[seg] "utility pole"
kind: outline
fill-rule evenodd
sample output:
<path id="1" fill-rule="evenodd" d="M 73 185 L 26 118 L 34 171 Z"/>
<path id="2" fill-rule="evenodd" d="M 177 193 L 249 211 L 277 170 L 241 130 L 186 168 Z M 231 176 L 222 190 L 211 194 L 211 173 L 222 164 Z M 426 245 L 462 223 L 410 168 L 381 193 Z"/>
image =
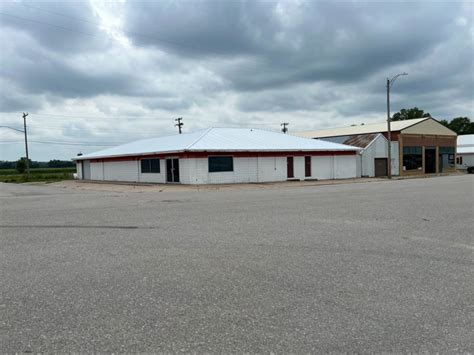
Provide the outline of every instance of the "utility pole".
<path id="1" fill-rule="evenodd" d="M 177 126 L 179 130 L 179 134 L 183 133 L 182 132 L 182 126 L 185 124 L 181 122 L 182 120 L 182 118 L 178 118 L 174 120 L 178 122 L 178 123 L 174 125 Z"/>
<path id="2" fill-rule="evenodd" d="M 386 92 L 387 98 L 387 130 L 388 148 L 387 153 L 388 151 L 387 173 L 389 179 L 393 178 L 392 177 L 391 164 L 391 128 L 390 105 L 390 91 L 391 87 L 395 81 L 398 77 L 404 75 L 409 75 L 406 73 L 402 73 L 395 75 L 393 78 L 389 79 L 387 78 L 386 86 L 387 94 Z"/>
<path id="3" fill-rule="evenodd" d="M 25 141 L 26 159 L 26 167 L 27 175 L 28 179 L 30 175 L 29 164 L 29 155 L 28 150 L 27 133 L 26 122 L 26 118 L 28 115 L 28 113 L 23 113 L 24 127 L 24 137 Z"/>
<path id="4" fill-rule="evenodd" d="M 288 128 L 286 126 L 290 124 L 285 122 L 283 123 L 281 123 L 281 125 L 283 128 L 282 127 L 282 131 L 285 135 L 288 131 Z"/>
<path id="5" fill-rule="evenodd" d="M 388 151 L 387 174 L 389 179 L 393 178 L 392 177 L 391 166 L 391 128 L 390 107 L 390 88 L 391 86 L 390 79 L 387 78 L 386 88 L 387 90 L 387 131 L 388 147 Z"/>

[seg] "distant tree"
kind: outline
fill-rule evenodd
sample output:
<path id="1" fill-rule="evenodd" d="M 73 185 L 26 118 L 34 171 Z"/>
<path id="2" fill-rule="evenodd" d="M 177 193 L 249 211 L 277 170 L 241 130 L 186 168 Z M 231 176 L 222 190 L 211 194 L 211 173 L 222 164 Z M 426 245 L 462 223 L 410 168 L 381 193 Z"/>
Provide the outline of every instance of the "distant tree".
<path id="1" fill-rule="evenodd" d="M 0 169 L 15 169 L 16 165 L 16 162 L 4 161 L 0 161 Z"/>
<path id="2" fill-rule="evenodd" d="M 457 133 L 459 135 L 470 134 L 474 134 L 474 122 L 471 122 L 469 118 L 467 117 L 457 117 L 448 122 L 447 120 L 442 120 L 439 122 L 443 124 L 443 125 Z"/>
<path id="3" fill-rule="evenodd" d="M 413 119 L 419 118 L 430 117 L 432 116 L 428 113 L 426 113 L 422 110 L 416 107 L 413 108 L 407 109 L 401 109 L 400 112 L 395 113 L 392 118 L 392 121 L 397 121 Z"/>
<path id="4" fill-rule="evenodd" d="M 48 167 L 51 168 L 62 168 L 73 167 L 76 165 L 71 161 L 54 160 L 50 160 L 47 164 Z"/>
<path id="5" fill-rule="evenodd" d="M 21 174 L 25 173 L 26 169 L 26 159 L 24 158 L 20 158 L 16 163 L 16 170 Z"/>
<path id="6" fill-rule="evenodd" d="M 468 134 L 474 134 L 474 122 L 471 122 L 469 118 L 467 117 L 459 117 L 452 119 L 450 123 L 449 122 L 449 127 L 459 135 Z"/>

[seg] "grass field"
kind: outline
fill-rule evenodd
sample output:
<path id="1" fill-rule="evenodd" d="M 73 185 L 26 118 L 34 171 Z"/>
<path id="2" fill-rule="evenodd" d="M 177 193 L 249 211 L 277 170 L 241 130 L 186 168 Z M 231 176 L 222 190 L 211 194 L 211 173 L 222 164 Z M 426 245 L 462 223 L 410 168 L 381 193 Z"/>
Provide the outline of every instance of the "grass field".
<path id="1" fill-rule="evenodd" d="M 14 183 L 33 182 L 41 182 L 39 181 L 52 182 L 73 179 L 73 174 L 77 171 L 74 167 L 72 168 L 44 168 L 30 169 L 30 175 L 29 179 L 25 174 L 20 174 L 14 169 L 4 169 L 0 170 L 0 182 Z"/>

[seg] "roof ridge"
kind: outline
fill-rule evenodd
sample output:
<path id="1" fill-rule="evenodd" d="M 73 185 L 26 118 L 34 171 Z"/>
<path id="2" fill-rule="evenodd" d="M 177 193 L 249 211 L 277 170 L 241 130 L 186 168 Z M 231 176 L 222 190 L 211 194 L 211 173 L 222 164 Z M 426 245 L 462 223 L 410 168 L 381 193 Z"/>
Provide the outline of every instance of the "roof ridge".
<path id="1" fill-rule="evenodd" d="M 360 124 L 356 124 L 341 126 L 333 127 L 319 128 L 311 130 L 298 131 L 292 132 L 296 134 L 308 132 L 318 132 L 336 130 L 340 130 L 348 128 L 359 127 L 363 127 L 379 125 L 386 124 L 386 121 L 378 121 L 376 122 L 366 123 Z M 391 124 L 398 122 L 406 122 L 415 121 L 416 119 L 417 122 L 410 125 L 410 126 L 420 122 L 424 120 L 431 119 L 438 121 L 436 119 L 430 116 L 431 117 L 423 117 L 404 120 L 395 121 L 391 120 Z M 360 134 L 362 133 L 357 133 Z"/>
<path id="2" fill-rule="evenodd" d="M 210 127 L 206 129 L 198 138 L 188 145 L 184 147 L 184 150 L 190 149 L 190 148 L 202 139 L 205 135 L 211 131 L 214 127 Z"/>

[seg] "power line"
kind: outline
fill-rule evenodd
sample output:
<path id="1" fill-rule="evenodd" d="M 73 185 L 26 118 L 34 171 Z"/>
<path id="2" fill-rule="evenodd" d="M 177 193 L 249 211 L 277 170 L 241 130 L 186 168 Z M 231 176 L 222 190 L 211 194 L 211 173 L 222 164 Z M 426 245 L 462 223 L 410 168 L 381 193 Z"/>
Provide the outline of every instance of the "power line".
<path id="1" fill-rule="evenodd" d="M 96 119 L 138 119 L 136 118 L 145 119 L 151 119 L 155 120 L 156 118 L 157 117 L 129 116 L 93 116 L 71 115 L 63 115 L 59 114 L 43 113 L 39 113 L 31 112 L 32 115 L 39 116 L 46 116 L 64 118 L 79 118 L 95 120 Z M 164 120 L 170 118 L 161 118 Z"/>
<path id="2" fill-rule="evenodd" d="M 125 30 L 119 30 L 125 34 L 128 34 L 151 39 L 164 43 L 180 47 L 187 49 L 191 49 L 195 50 L 201 48 L 198 46 L 191 46 L 188 44 L 184 44 L 180 42 L 170 40 L 159 37 L 155 34 L 148 34 L 141 32 Z M 64 17 L 78 22 L 82 22 L 94 25 L 99 27 L 103 27 L 103 24 L 85 19 L 72 16 L 62 13 L 55 11 L 48 10 L 43 8 L 25 4 L 26 3 L 18 3 L 18 5 L 58 16 Z M 235 54 L 229 51 L 217 50 L 213 50 L 208 52 L 217 55 L 222 55 L 227 57 Z"/>
<path id="3" fill-rule="evenodd" d="M 137 36 L 149 38 L 158 41 L 180 47 L 194 49 L 199 49 L 199 47 L 193 47 L 176 41 L 172 41 L 158 37 L 155 35 L 146 34 L 142 32 L 130 31 L 121 29 L 121 32 Z M 88 23 L 100 27 L 104 25 L 98 22 L 90 21 L 85 19 L 67 15 L 59 12 L 49 10 L 34 6 L 29 5 L 22 3 L 18 4 L 19 5 L 39 11 L 71 19 L 75 21 Z M 223 51 L 214 51 L 213 55 L 214 54 L 218 54 L 227 56 L 232 55 L 232 53 Z"/>
<path id="4" fill-rule="evenodd" d="M 100 37 L 97 35 L 73 29 L 68 28 L 66 27 L 53 24 L 45 22 L 27 18 L 11 14 L 0 12 L 0 16 L 1 15 L 7 16 L 34 23 L 48 26 L 57 28 L 59 29 L 77 33 L 84 35 L 95 37 Z"/>
<path id="5" fill-rule="evenodd" d="M 155 123 L 157 119 L 161 120 L 164 122 L 169 120 L 169 117 L 164 117 L 158 118 L 154 116 L 94 116 L 72 115 L 64 115 L 60 114 L 42 113 L 30 112 L 31 115 L 40 116 L 51 117 L 59 119 L 63 119 L 72 118 L 76 119 L 78 118 L 92 120 L 108 120 L 121 119 L 148 120 Z M 215 122 L 212 120 L 199 119 L 199 122 Z"/>
<path id="6" fill-rule="evenodd" d="M 46 22 L 24 17 L 8 13 L 0 12 L 0 15 L 2 15 L 37 24 L 53 27 L 58 29 L 80 34 L 92 37 L 103 38 L 96 34 L 86 32 L 66 27 Z M 186 46 L 166 40 L 158 39 L 158 41 L 169 43 L 174 45 L 186 47 L 192 49 L 199 49 L 199 47 L 194 47 Z M 122 30 L 122 32 L 141 36 L 146 37 L 157 40 L 155 37 Z M 215 55 L 225 55 L 227 59 L 233 53 L 226 53 L 224 52 L 222 53 L 208 51 Z M 214 59 L 206 56 L 206 60 L 211 61 Z M 139 46 L 134 44 L 135 47 L 140 47 L 145 48 L 145 46 Z M 197 54 L 194 54 L 195 57 L 203 57 Z M 186 54 L 191 57 L 194 55 L 191 53 Z M 95 25 L 102 26 L 101 24 L 94 23 Z"/>
<path id="7" fill-rule="evenodd" d="M 89 146 L 116 146 L 125 143 L 109 143 L 103 144 L 92 142 L 66 142 L 48 141 L 30 140 L 27 142 L 32 143 L 44 144 L 61 145 L 68 145 Z M 0 143 L 23 143 L 23 141 L 0 141 Z"/>
<path id="8" fill-rule="evenodd" d="M 53 120 L 56 119 L 59 121 L 63 121 L 63 119 L 68 119 L 70 118 L 75 119 L 79 118 L 84 119 L 96 120 L 119 119 L 126 119 L 130 118 L 142 120 L 149 120 L 153 123 L 156 122 L 156 117 L 142 116 L 136 117 L 138 116 L 129 117 L 131 116 L 104 116 L 100 117 L 96 116 L 90 116 L 62 115 L 46 113 L 47 114 L 30 112 L 31 115 L 49 117 L 53 117 Z M 232 123 L 228 126 L 265 126 L 267 127 L 272 126 L 272 123 L 265 124 L 259 123 L 253 123 L 249 125 L 246 124 L 244 125 L 237 123 Z M 208 120 L 199 118 L 196 122 L 218 123 L 214 120 Z M 10 122 L 12 119 L 3 117 L 0 119 L 5 119 Z M 160 118 L 160 120 L 166 121 L 171 118 Z M 148 128 L 144 128 L 145 130 L 149 130 L 149 126 Z M 123 129 L 128 131 L 130 130 L 125 128 Z M 148 122 L 145 123 L 149 124 Z"/>
<path id="9" fill-rule="evenodd" d="M 77 30 L 49 23 L 11 14 L 0 12 L 0 15 L 10 16 L 17 19 L 34 23 L 53 27 L 71 32 L 75 32 L 81 34 L 94 37 L 100 37 L 98 35 Z M 233 63 L 235 64 L 226 63 L 226 67 L 237 67 L 241 70 L 249 72 L 258 68 L 258 72 L 274 73 L 282 70 L 280 69 L 276 69 L 272 70 L 268 68 L 268 66 L 259 67 L 257 62 L 254 57 L 254 63 L 250 64 L 246 64 L 248 68 L 245 68 L 243 64 Z M 166 40 L 155 36 L 131 31 L 122 30 L 120 31 L 126 34 L 131 34 L 138 36 L 147 37 L 156 41 L 171 44 L 175 46 L 192 49 L 193 50 L 199 49 L 201 47 L 195 47 L 183 44 L 178 42 Z M 80 19 L 56 12 L 34 7 L 29 5 L 19 4 L 37 10 L 51 13 L 57 15 L 73 19 L 77 21 L 85 22 L 99 26 L 103 26 L 102 24 L 82 19 Z M 215 56 L 221 56 L 220 62 L 224 59 L 232 59 L 232 55 L 235 57 L 235 53 L 222 51 L 208 50 L 207 52 Z M 197 53 L 191 53 L 187 52 L 186 57 L 195 57 L 200 59 L 205 58 L 205 61 L 212 62 L 212 61 L 216 62 L 220 60 L 213 57 L 211 57 Z M 294 66 L 294 67 L 286 65 L 285 68 L 301 71 L 301 66 Z M 147 48 L 144 46 L 139 46 L 134 43 L 135 47 Z M 262 60 L 260 64 L 265 64 Z"/>

